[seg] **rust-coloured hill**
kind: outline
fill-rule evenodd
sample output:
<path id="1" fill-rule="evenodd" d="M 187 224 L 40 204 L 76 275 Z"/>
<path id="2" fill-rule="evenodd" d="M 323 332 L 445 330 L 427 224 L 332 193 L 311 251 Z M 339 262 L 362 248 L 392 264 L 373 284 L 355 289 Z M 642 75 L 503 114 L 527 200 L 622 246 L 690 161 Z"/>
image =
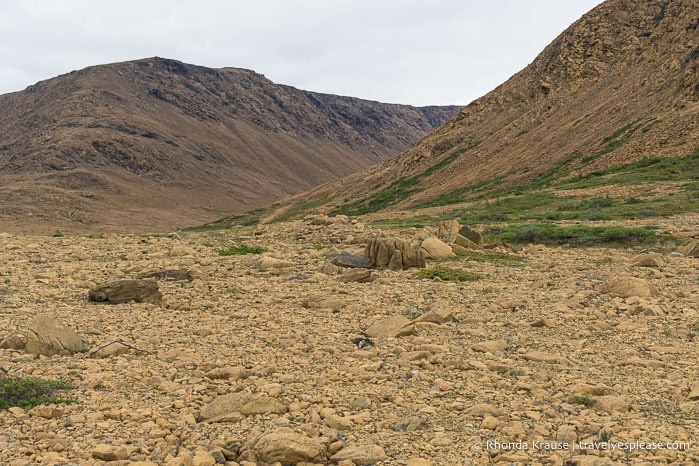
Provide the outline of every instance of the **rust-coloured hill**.
<path id="1" fill-rule="evenodd" d="M 294 199 L 295 207 L 313 205 L 317 211 L 356 214 L 458 203 L 488 192 L 495 193 L 512 186 L 545 186 L 552 181 L 593 173 L 649 157 L 681 157 L 692 153 L 699 144 L 699 92 L 697 61 L 699 54 L 699 19 L 696 0 L 648 1 L 608 0 L 582 17 L 559 36 L 528 66 L 490 93 L 473 102 L 413 148 L 383 163 Z"/>
<path id="2" fill-rule="evenodd" d="M 359 170 L 413 146 L 420 138 L 456 112 L 458 107 L 411 107 L 310 92 L 275 84 L 254 71 L 233 68 L 211 69 L 160 58 L 91 67 L 44 81 L 19 92 L 0 96 L 0 221 L 3 230 L 47 234 L 59 229 L 65 232 L 132 232 L 161 231 L 214 219 L 226 214 L 246 211 Z"/>

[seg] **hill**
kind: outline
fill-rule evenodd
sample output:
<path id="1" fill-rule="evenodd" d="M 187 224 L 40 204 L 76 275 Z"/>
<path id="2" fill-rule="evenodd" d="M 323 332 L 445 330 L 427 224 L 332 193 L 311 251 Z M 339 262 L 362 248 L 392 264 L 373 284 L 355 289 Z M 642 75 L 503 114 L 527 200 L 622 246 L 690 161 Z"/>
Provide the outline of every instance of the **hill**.
<path id="1" fill-rule="evenodd" d="M 642 199 L 649 182 L 676 181 L 668 188 L 693 199 L 688 208 L 697 204 L 697 186 L 686 182 L 696 178 L 699 138 L 699 86 L 697 78 L 698 43 L 696 1 L 639 1 L 609 0 L 590 11 L 547 46 L 529 66 L 483 97 L 471 103 L 411 149 L 394 158 L 294 199 L 270 216 L 278 218 L 289 204 L 292 211 L 358 215 L 376 212 L 410 210 L 412 216 L 416 208 L 465 206 L 467 214 L 472 203 L 485 198 L 500 199 L 508 195 L 536 192 L 542 196 L 567 197 L 559 188 L 588 188 L 592 185 L 618 185 L 620 175 L 645 168 L 646 174 L 637 180 L 626 178 L 623 184 L 641 186 L 621 193 L 598 191 L 596 195 Z"/>
<path id="2" fill-rule="evenodd" d="M 5 230 L 47 234 L 57 229 L 74 232 L 118 231 L 123 232 L 162 231 L 262 206 L 364 168 L 413 146 L 423 135 L 445 121 L 458 107 L 411 107 L 310 92 L 279 85 L 250 70 L 232 68 L 212 69 L 156 57 L 142 60 L 91 67 L 37 83 L 22 92 L 0 95 L 0 219 Z"/>

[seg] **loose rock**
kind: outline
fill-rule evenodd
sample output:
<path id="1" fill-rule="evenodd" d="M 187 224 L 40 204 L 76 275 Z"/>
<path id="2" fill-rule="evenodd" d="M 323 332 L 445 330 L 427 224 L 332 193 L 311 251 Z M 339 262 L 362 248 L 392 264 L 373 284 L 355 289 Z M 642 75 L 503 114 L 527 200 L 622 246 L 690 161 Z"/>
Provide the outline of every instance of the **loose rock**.
<path id="1" fill-rule="evenodd" d="M 337 462 L 345 460 L 351 460 L 358 466 L 364 466 L 388 459 L 384 449 L 376 445 L 369 445 L 365 446 L 352 446 L 346 447 L 336 453 L 330 458 L 332 462 Z"/>
<path id="2" fill-rule="evenodd" d="M 79 335 L 64 324 L 52 317 L 47 315 L 38 315 L 32 322 L 29 327 L 29 333 L 27 337 L 26 351 L 33 354 L 49 356 L 57 354 L 73 354 L 83 351 L 84 347 L 83 343 Z"/>
<path id="3" fill-rule="evenodd" d="M 126 460 L 129 456 L 128 450 L 123 446 L 117 446 L 106 444 L 99 444 L 92 450 L 92 457 L 105 461 L 115 461 Z"/>
<path id="4" fill-rule="evenodd" d="M 252 461 L 258 463 L 268 464 L 279 463 L 283 466 L 295 466 L 299 463 L 315 463 L 324 462 L 326 458 L 326 447 L 319 441 L 291 431 L 286 429 L 279 430 L 263 434 L 249 442 L 241 448 L 240 461 Z"/>
<path id="5" fill-rule="evenodd" d="M 615 296 L 626 298 L 633 296 L 648 297 L 654 296 L 658 294 L 657 289 L 650 283 L 643 279 L 626 276 L 622 276 L 618 277 L 612 277 L 597 287 L 597 292 L 608 294 Z"/>
<path id="6" fill-rule="evenodd" d="M 691 240 L 686 243 L 679 247 L 678 246 L 678 251 L 682 254 L 688 257 L 692 257 L 696 258 L 699 257 L 699 240 Z"/>
<path id="7" fill-rule="evenodd" d="M 410 335 L 415 332 L 415 326 L 411 321 L 402 316 L 394 316 L 376 323 L 365 330 L 365 334 L 371 337 L 395 338 Z"/>

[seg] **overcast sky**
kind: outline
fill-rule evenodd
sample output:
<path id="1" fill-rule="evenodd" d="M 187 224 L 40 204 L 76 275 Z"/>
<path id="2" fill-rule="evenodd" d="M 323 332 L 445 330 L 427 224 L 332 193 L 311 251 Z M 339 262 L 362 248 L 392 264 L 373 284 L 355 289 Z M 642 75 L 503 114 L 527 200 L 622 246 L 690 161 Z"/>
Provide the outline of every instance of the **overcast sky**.
<path id="1" fill-rule="evenodd" d="M 82 0 L 2 0 L 0 6 L 0 93 L 22 90 L 32 83 L 92 65 L 159 56 L 210 67 L 232 66 L 252 69 L 277 82 L 308 90 L 358 97 L 385 102 L 425 105 L 466 104 L 489 91 L 531 62 L 550 41 L 601 1 L 597 0 L 208 0 L 130 0 L 108 1 Z"/>

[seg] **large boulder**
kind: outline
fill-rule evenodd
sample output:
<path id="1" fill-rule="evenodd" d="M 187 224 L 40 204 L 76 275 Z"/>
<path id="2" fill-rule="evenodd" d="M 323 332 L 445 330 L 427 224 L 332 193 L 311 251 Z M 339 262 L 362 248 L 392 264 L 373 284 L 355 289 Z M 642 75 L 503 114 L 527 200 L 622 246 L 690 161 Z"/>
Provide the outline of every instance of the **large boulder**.
<path id="1" fill-rule="evenodd" d="M 478 250 L 483 249 L 482 245 L 474 242 L 460 234 L 457 234 L 454 243 L 454 247 L 459 247 L 464 248 L 468 250 Z"/>
<path id="2" fill-rule="evenodd" d="M 399 315 L 384 319 L 367 328 L 364 333 L 370 337 L 396 338 L 398 337 L 410 335 L 415 333 L 415 325 L 408 319 Z"/>
<path id="3" fill-rule="evenodd" d="M 421 250 L 426 258 L 438 260 L 442 260 L 455 257 L 455 254 L 450 246 L 441 240 L 435 237 L 428 237 L 422 243 Z"/>
<path id="4" fill-rule="evenodd" d="M 332 462 L 337 463 L 349 460 L 353 462 L 353 464 L 360 466 L 366 466 L 375 464 L 375 463 L 387 460 L 388 458 L 383 448 L 377 445 L 361 445 L 359 446 L 348 446 L 335 453 L 331 458 Z"/>
<path id="5" fill-rule="evenodd" d="M 417 243 L 408 241 L 401 238 L 394 238 L 380 237 L 369 240 L 365 250 L 365 255 L 369 260 L 372 266 L 379 267 L 385 267 L 391 270 L 404 270 L 414 267 L 425 268 L 425 259 L 424 254 Z"/>
<path id="6" fill-rule="evenodd" d="M 371 268 L 372 264 L 370 260 L 365 256 L 361 256 L 344 251 L 339 254 L 332 254 L 326 257 L 332 264 L 339 267 L 354 268 Z"/>
<path id="7" fill-rule="evenodd" d="M 30 323 L 26 344 L 26 351 L 32 354 L 49 356 L 57 354 L 68 355 L 77 353 L 84 350 L 84 345 L 79 335 L 74 331 L 52 317 L 47 315 L 39 315 Z"/>
<path id="8" fill-rule="evenodd" d="M 478 246 L 482 246 L 484 242 L 482 236 L 480 232 L 468 226 L 463 225 L 459 230 L 458 234 L 467 239 Z"/>
<path id="9" fill-rule="evenodd" d="M 158 290 L 158 285 L 157 281 L 150 279 L 123 279 L 105 283 L 89 290 L 89 301 L 94 302 L 112 304 L 126 303 L 131 301 L 140 302 L 151 302 L 160 300 L 163 296 Z"/>
<path id="10" fill-rule="evenodd" d="M 265 433 L 245 443 L 241 448 L 241 452 L 238 461 L 246 461 L 257 464 L 280 464 L 284 466 L 293 466 L 300 464 L 326 463 L 326 446 L 318 439 L 313 439 L 301 434 L 295 433 L 288 429 L 280 429 L 275 431 Z"/>
<path id="11" fill-rule="evenodd" d="M 646 280 L 639 278 L 627 276 L 617 276 L 609 279 L 597 287 L 597 291 L 601 293 L 623 298 L 627 298 L 632 296 L 645 297 L 650 297 L 658 294 L 657 288 Z"/>
<path id="12" fill-rule="evenodd" d="M 633 265 L 639 267 L 661 267 L 665 265 L 664 259 L 662 255 L 658 253 L 645 253 L 639 255 L 635 257 L 633 261 Z"/>
<path id="13" fill-rule="evenodd" d="M 236 392 L 216 397 L 212 402 L 202 408 L 199 416 L 201 421 L 222 419 L 228 416 L 238 413 L 244 416 L 249 416 L 259 414 L 282 414 L 287 412 L 287 407 L 277 400 L 266 396 L 261 396 L 245 393 Z"/>
<path id="14" fill-rule="evenodd" d="M 438 238 L 446 243 L 451 244 L 455 242 L 456 237 L 459 233 L 461 226 L 458 221 L 454 220 L 446 220 L 438 223 L 436 234 Z"/>
<path id="15" fill-rule="evenodd" d="M 695 239 L 696 240 L 691 240 L 678 248 L 678 251 L 684 255 L 690 257 L 695 257 L 695 258 L 699 257 L 699 240 Z"/>

